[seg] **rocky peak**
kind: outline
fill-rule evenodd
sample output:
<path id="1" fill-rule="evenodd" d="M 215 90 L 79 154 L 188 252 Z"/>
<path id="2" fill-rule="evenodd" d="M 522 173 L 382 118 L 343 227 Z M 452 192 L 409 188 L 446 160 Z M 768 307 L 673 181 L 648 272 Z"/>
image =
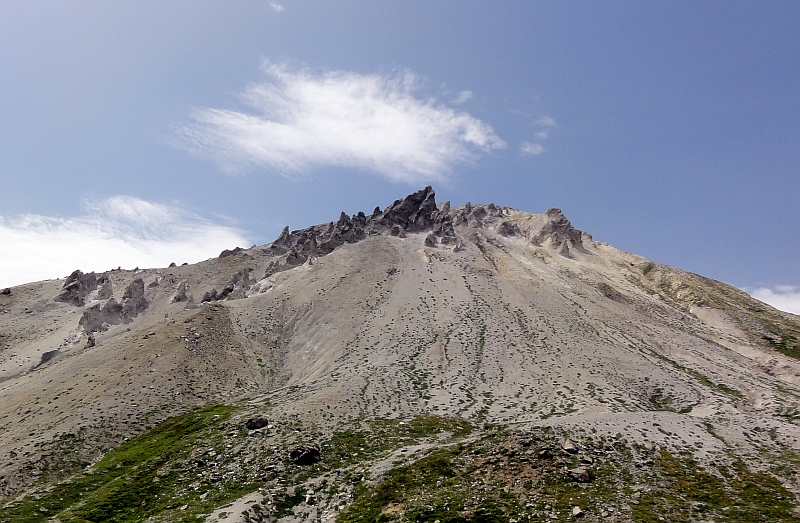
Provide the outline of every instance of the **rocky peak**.
<path id="1" fill-rule="evenodd" d="M 376 217 L 377 221 L 382 225 L 389 228 L 393 225 L 399 225 L 408 232 L 421 231 L 433 226 L 433 213 L 437 211 L 435 200 L 435 192 L 430 185 L 401 200 L 397 200 Z"/>
<path id="2" fill-rule="evenodd" d="M 325 256 L 344 244 L 357 242 L 374 235 L 387 235 L 404 239 L 408 233 L 428 232 L 424 244 L 430 246 L 440 245 L 453 247 L 457 251 L 464 250 L 465 242 L 457 236 L 456 228 L 461 226 L 492 229 L 504 236 L 523 236 L 529 238 L 534 245 L 552 244 L 565 256 L 570 256 L 570 249 L 583 249 L 581 241 L 582 233 L 574 228 L 558 209 L 551 209 L 541 215 L 536 215 L 536 219 L 522 230 L 511 216 L 511 209 L 490 204 L 485 206 L 468 203 L 462 207 L 452 208 L 449 201 L 437 205 L 433 188 L 428 186 L 394 202 L 382 210 L 376 206 L 370 215 L 360 212 L 350 217 L 342 211 L 338 220 L 290 232 L 286 226 L 277 239 L 269 245 L 269 250 L 275 257 L 266 268 L 263 277 L 294 268 L 321 256 Z M 242 293 L 232 291 L 241 284 L 234 282 L 235 274 L 222 292 L 210 291 L 203 296 L 202 301 L 230 299 Z"/>

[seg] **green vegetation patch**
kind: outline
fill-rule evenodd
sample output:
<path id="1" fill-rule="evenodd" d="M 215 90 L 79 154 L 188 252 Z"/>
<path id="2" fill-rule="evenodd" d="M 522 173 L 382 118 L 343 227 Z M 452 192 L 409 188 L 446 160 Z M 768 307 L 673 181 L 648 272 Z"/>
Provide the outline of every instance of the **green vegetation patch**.
<path id="1" fill-rule="evenodd" d="M 740 461 L 734 460 L 732 465 L 706 470 L 687 455 L 676 457 L 666 450 L 654 452 L 642 446 L 602 438 L 598 440 L 584 439 L 577 454 L 560 451 L 559 436 L 542 430 L 516 434 L 499 428 L 479 439 L 437 448 L 410 462 L 391 469 L 373 487 L 360 489 L 352 504 L 338 515 L 337 523 L 441 522 L 446 523 L 531 521 L 573 521 L 572 510 L 578 505 L 588 521 L 604 519 L 649 522 L 663 521 L 678 522 L 707 521 L 754 522 L 758 521 L 799 522 L 794 510 L 795 499 L 774 476 L 752 472 Z M 582 466 L 591 479 L 581 481 L 572 473 Z"/>
<path id="2" fill-rule="evenodd" d="M 108 522 L 140 521 L 154 514 L 183 505 L 189 505 L 191 509 L 175 515 L 173 521 L 198 521 L 197 512 L 211 509 L 255 489 L 257 485 L 223 483 L 201 498 L 202 491 L 186 489 L 190 476 L 177 464 L 186 461 L 197 447 L 210 444 L 219 437 L 216 427 L 231 415 L 235 408 L 227 406 L 215 406 L 196 410 L 168 420 L 149 431 L 110 451 L 95 465 L 46 491 L 20 498 L 0 512 L 0 522 L 44 522 L 56 517 L 63 523 Z M 185 491 L 183 495 L 174 495 L 181 490 Z"/>
<path id="3" fill-rule="evenodd" d="M 799 522 L 800 518 L 794 511 L 794 495 L 787 491 L 776 478 L 771 475 L 753 472 L 740 460 L 734 461 L 732 466 L 719 466 L 715 471 L 704 468 L 688 456 L 673 456 L 670 452 L 661 449 L 654 468 L 660 480 L 655 488 L 641 496 L 639 504 L 632 507 L 634 520 L 646 523 L 660 521 L 683 522 L 702 521 L 733 522 Z"/>

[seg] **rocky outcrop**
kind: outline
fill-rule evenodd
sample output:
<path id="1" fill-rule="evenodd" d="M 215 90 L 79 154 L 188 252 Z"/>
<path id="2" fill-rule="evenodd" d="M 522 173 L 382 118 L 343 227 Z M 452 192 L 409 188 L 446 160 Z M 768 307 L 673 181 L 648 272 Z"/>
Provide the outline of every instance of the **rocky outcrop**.
<path id="1" fill-rule="evenodd" d="M 220 299 L 219 294 L 216 289 L 212 289 L 211 291 L 207 291 L 202 295 L 201 299 L 201 303 L 212 301 L 216 301 Z"/>
<path id="2" fill-rule="evenodd" d="M 538 215 L 523 229 L 513 218 L 511 209 L 490 204 L 485 206 L 468 204 L 459 208 L 451 208 L 450 201 L 437 205 L 435 199 L 435 191 L 429 186 L 402 199 L 397 200 L 382 211 L 377 206 L 369 216 L 361 212 L 350 217 L 342 211 L 337 221 L 290 232 L 289 227 L 284 227 L 278 238 L 270 244 L 268 251 L 275 256 L 266 268 L 262 278 L 297 267 L 318 257 L 324 256 L 343 245 L 360 241 L 370 236 L 386 234 L 403 239 L 409 233 L 429 231 L 423 242 L 427 247 L 449 246 L 457 253 L 465 249 L 465 243 L 456 233 L 456 227 L 493 228 L 502 236 L 526 237 L 535 245 L 552 245 L 562 255 L 571 257 L 572 250 L 587 252 L 583 247 L 582 239 L 588 235 L 574 228 L 558 209 L 551 209 L 542 215 Z M 239 295 L 224 291 L 219 293 L 211 290 L 202 300 L 231 299 Z"/>
<path id="3" fill-rule="evenodd" d="M 227 299 L 236 299 L 246 297 L 246 292 L 254 282 L 250 277 L 250 273 L 254 270 L 251 268 L 244 268 L 232 275 L 220 293 L 214 289 L 203 294 L 201 302 L 215 301 Z"/>
<path id="4" fill-rule="evenodd" d="M 109 325 L 113 325 L 131 322 L 139 314 L 149 307 L 149 303 L 144 296 L 144 282 L 141 278 L 137 278 L 127 286 L 123 294 L 122 300 L 118 302 L 112 297 L 103 304 L 99 303 L 85 309 L 78 324 L 88 333 L 106 329 Z"/>
<path id="5" fill-rule="evenodd" d="M 185 302 L 188 301 L 187 290 L 188 292 L 188 283 L 186 280 L 182 280 L 179 284 L 177 289 L 171 300 L 171 303 Z"/>
<path id="6" fill-rule="evenodd" d="M 240 247 L 237 247 L 231 250 L 226 249 L 221 252 L 219 256 L 219 258 L 224 258 L 238 254 L 238 253 L 243 251 L 244 249 Z"/>
<path id="7" fill-rule="evenodd" d="M 85 303 L 85 297 L 96 289 L 98 284 L 97 278 L 94 272 L 84 274 L 79 270 L 75 270 L 67 279 L 63 285 L 61 293 L 54 298 L 55 301 L 67 303 L 77 306 L 83 306 Z"/>
<path id="8" fill-rule="evenodd" d="M 98 279 L 98 284 L 99 288 L 97 296 L 97 299 L 101 300 L 110 299 L 113 295 L 113 287 L 112 282 L 110 276 L 103 274 Z"/>
<path id="9" fill-rule="evenodd" d="M 448 201 L 437 208 L 434 190 L 429 186 L 393 203 L 382 211 L 377 206 L 369 217 L 362 212 L 352 216 L 342 213 L 337 221 L 290 232 L 286 226 L 278 238 L 268 248 L 276 257 L 265 270 L 264 277 L 302 265 L 311 259 L 326 255 L 343 245 L 360 241 L 370 236 L 386 234 L 404 239 L 408 233 L 431 230 L 436 243 L 451 245 L 459 245 Z"/>
<path id="10" fill-rule="evenodd" d="M 400 226 L 400 225 L 394 224 L 390 230 L 390 234 L 391 236 L 395 236 L 401 238 L 406 238 L 406 234 L 404 229 Z"/>

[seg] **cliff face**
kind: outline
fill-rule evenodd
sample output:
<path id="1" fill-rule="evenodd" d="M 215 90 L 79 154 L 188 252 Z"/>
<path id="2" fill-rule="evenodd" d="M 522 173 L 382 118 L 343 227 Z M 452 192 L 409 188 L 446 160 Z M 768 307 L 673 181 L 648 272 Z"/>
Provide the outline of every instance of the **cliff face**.
<path id="1" fill-rule="evenodd" d="M 797 452 L 797 402 L 800 397 L 800 365 L 794 357 L 800 332 L 798 317 L 780 312 L 726 285 L 624 253 L 573 227 L 559 209 L 533 214 L 495 205 L 437 203 L 429 186 L 370 214 L 341 215 L 337 221 L 290 232 L 287 227 L 272 244 L 228 251 L 199 265 L 85 275 L 77 271 L 66 281 L 47 281 L 16 287 L 0 297 L 0 421 L 0 456 L 0 493 L 8 497 L 44 475 L 72 471 L 164 419 L 206 404 L 237 404 L 243 417 L 262 413 L 274 427 L 313 426 L 318 440 L 384 420 L 411 420 L 427 416 L 465 422 L 474 428 L 501 425 L 623 439 L 628 443 L 691 453 L 694 459 L 712 461 L 769 450 Z"/>

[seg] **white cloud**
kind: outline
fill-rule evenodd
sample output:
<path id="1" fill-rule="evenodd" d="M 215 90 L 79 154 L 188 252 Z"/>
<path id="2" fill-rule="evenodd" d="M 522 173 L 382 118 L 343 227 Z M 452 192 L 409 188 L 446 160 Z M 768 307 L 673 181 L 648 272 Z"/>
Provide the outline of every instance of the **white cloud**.
<path id="1" fill-rule="evenodd" d="M 282 5 L 274 2 L 270 2 L 269 5 L 273 10 L 274 11 L 278 13 L 282 12 L 286 9 Z"/>
<path id="2" fill-rule="evenodd" d="M 478 153 L 507 147 L 490 126 L 464 112 L 457 112 L 449 107 L 415 97 L 416 78 L 410 73 L 393 76 L 365 75 L 344 71 L 335 71 L 317 74 L 309 70 L 290 70 L 287 66 L 266 63 L 263 68 L 269 77 L 269 81 L 250 85 L 239 97 L 250 110 L 246 112 L 211 108 L 195 110 L 191 116 L 194 121 L 178 128 L 178 143 L 192 153 L 215 161 L 225 173 L 236 173 L 256 168 L 270 168 L 291 179 L 314 166 L 337 166 L 358 168 L 378 173 L 391 180 L 412 183 L 445 180 L 456 164 L 469 163 L 477 159 Z"/>
<path id="3" fill-rule="evenodd" d="M 553 126 L 557 123 L 556 122 L 553 118 L 546 116 L 542 116 L 542 117 L 538 119 L 535 123 L 543 127 L 549 127 Z"/>
<path id="4" fill-rule="evenodd" d="M 0 217 L 0 241 L 5 255 L 0 258 L 0 288 L 39 280 L 63 277 L 76 269 L 86 271 L 105 271 L 119 266 L 130 269 L 137 267 L 166 267 L 169 263 L 196 262 L 217 255 L 224 249 L 237 246 L 248 247 L 251 243 L 243 232 L 233 227 L 219 225 L 183 209 L 177 204 L 171 206 L 149 202 L 129 196 L 117 196 L 104 200 L 86 202 L 84 215 L 70 218 L 59 218 L 30 214 L 11 217 Z"/>
<path id="5" fill-rule="evenodd" d="M 468 101 L 473 98 L 473 92 L 468 90 L 465 90 L 460 93 L 459 94 L 456 99 L 453 100 L 453 103 L 458 104 L 462 104 Z"/>
<path id="6" fill-rule="evenodd" d="M 763 287 L 753 290 L 746 291 L 755 298 L 781 310 L 800 315 L 800 292 L 797 286 L 787 285 L 777 285 L 772 289 Z"/>
<path id="7" fill-rule="evenodd" d="M 535 138 L 541 140 L 546 140 L 549 136 L 549 127 L 555 126 L 556 122 L 553 118 L 546 116 L 541 116 L 535 123 L 544 129 L 534 134 Z M 540 155 L 546 150 L 541 144 L 528 142 L 521 142 L 520 149 L 523 153 L 534 155 Z"/>
<path id="8" fill-rule="evenodd" d="M 543 153 L 545 149 L 542 145 L 537 143 L 523 142 L 520 147 L 520 150 L 525 153 L 533 155 L 539 155 Z"/>

